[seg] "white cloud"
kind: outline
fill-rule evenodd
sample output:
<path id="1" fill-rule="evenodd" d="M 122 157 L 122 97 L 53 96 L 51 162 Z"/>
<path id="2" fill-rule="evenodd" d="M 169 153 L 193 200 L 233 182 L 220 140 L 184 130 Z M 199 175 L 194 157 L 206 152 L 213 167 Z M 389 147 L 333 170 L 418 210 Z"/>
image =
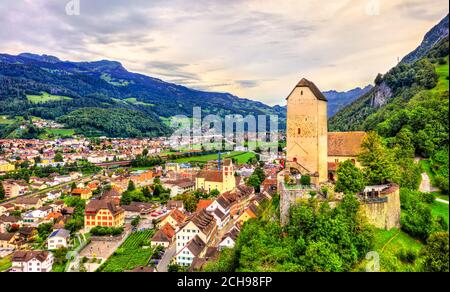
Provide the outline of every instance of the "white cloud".
<path id="1" fill-rule="evenodd" d="M 405 55 L 419 44 L 424 34 L 448 12 L 448 3 L 444 0 L 379 0 L 379 15 L 371 16 L 367 14 L 367 4 L 376 0 L 286 0 L 282 1 L 234 0 L 199 1 L 165 0 L 150 1 L 138 0 L 81 0 L 81 16 L 69 16 L 65 14 L 65 6 L 68 0 L 34 0 L 30 1 L 2 0 L 0 4 L 0 52 L 15 54 L 26 51 L 56 55 L 63 59 L 79 61 L 109 59 L 120 61 L 127 69 L 196 88 L 221 91 L 273 104 L 282 104 L 285 97 L 301 76 L 315 81 L 322 90 L 346 90 L 371 83 L 377 73 L 386 71 L 396 63 L 397 58 Z"/>

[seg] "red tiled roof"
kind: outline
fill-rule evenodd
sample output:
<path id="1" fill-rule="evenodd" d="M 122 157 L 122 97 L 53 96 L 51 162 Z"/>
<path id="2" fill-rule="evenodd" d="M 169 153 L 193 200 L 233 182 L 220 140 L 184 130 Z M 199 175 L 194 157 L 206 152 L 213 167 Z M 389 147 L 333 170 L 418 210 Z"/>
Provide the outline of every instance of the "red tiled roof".
<path id="1" fill-rule="evenodd" d="M 206 208 L 213 203 L 213 200 L 207 199 L 203 199 L 199 200 L 199 201 L 197 205 L 196 212 L 198 212 Z"/>
<path id="2" fill-rule="evenodd" d="M 354 157 L 360 154 L 361 149 L 361 145 L 363 141 L 366 136 L 366 132 L 329 132 L 328 135 L 328 156 L 352 156 Z"/>

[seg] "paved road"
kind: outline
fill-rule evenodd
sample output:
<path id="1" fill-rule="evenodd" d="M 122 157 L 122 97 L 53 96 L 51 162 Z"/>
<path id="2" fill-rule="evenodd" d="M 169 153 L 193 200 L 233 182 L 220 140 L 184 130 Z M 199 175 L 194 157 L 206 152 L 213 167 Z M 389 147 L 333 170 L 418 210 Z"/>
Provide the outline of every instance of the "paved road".
<path id="1" fill-rule="evenodd" d="M 424 193 L 428 193 L 431 192 L 431 188 L 430 179 L 428 175 L 429 174 L 423 173 L 420 175 L 422 176 L 422 180 L 420 185 L 419 187 L 419 191 Z"/>
<path id="2" fill-rule="evenodd" d="M 443 203 L 448 205 L 449 203 L 449 201 L 438 198 L 436 198 L 436 201 Z"/>
<path id="3" fill-rule="evenodd" d="M 440 191 L 439 190 L 438 188 L 431 185 L 430 177 L 429 177 L 427 173 L 422 173 L 421 176 L 422 176 L 422 180 L 420 185 L 419 187 L 419 191 L 422 192 L 427 193 Z"/>
<path id="4" fill-rule="evenodd" d="M 170 264 L 171 259 L 175 256 L 176 250 L 176 246 L 175 242 L 168 247 L 159 263 L 157 267 L 157 271 L 160 272 L 168 272 L 168 267 Z"/>

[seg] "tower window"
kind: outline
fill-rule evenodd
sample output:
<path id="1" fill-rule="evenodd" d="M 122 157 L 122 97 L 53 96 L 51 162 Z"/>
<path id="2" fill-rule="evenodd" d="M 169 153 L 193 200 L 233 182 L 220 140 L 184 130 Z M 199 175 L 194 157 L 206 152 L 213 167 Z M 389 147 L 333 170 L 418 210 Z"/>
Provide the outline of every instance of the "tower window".
<path id="1" fill-rule="evenodd" d="M 301 129 L 299 127 L 298 129 L 298 135 L 302 134 L 301 133 Z"/>
<path id="2" fill-rule="evenodd" d="M 303 95 L 303 90 L 301 90 L 301 95 Z"/>

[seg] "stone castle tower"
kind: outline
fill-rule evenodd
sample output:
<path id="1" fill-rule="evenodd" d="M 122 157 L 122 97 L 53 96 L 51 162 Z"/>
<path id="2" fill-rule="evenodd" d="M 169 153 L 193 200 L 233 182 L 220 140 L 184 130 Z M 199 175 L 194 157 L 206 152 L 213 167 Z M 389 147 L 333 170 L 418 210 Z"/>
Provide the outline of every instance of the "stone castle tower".
<path id="1" fill-rule="evenodd" d="M 328 166 L 327 162 L 328 152 L 327 102 L 327 100 L 315 84 L 303 77 L 287 98 L 287 128 L 286 132 L 287 138 L 287 148 L 286 167 L 297 171 L 302 174 L 306 174 L 311 175 L 313 183 L 317 185 L 328 180 Z"/>

